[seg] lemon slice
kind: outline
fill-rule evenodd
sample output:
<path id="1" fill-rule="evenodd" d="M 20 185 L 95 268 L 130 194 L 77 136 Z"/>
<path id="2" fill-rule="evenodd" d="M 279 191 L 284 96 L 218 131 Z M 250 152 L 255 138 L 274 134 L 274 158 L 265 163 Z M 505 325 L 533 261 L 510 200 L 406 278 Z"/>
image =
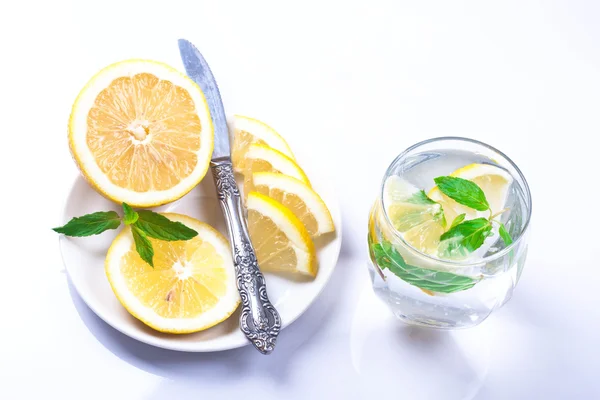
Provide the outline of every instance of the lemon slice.
<path id="1" fill-rule="evenodd" d="M 256 191 L 262 194 L 266 195 L 282 204 L 289 209 L 304 224 L 312 238 L 326 233 L 333 232 L 335 228 L 331 215 L 326 205 L 317 193 L 304 183 L 294 178 L 282 174 L 269 172 L 257 172 L 252 175 L 253 184 Z"/>
<path id="2" fill-rule="evenodd" d="M 478 211 L 460 204 L 451 199 L 442 193 L 436 185 L 429 193 L 430 198 L 442 205 L 447 220 L 449 224 L 459 215 L 464 213 L 467 220 L 481 217 L 489 218 L 490 214 L 502 211 L 506 205 L 509 189 L 513 181 L 512 176 L 502 168 L 489 164 L 474 163 L 458 169 L 450 175 L 475 182 L 483 191 L 490 206 L 491 211 Z M 498 239 L 499 235 L 495 234 L 485 241 L 475 252 L 470 254 L 461 247 L 453 246 L 453 242 L 460 238 L 449 239 L 441 242 L 438 251 L 438 257 L 449 259 L 462 259 L 469 258 L 476 259 L 484 256 Z M 494 226 L 494 232 L 498 228 Z"/>
<path id="3" fill-rule="evenodd" d="M 198 184 L 207 172 L 213 147 L 213 126 L 204 95 L 198 86 L 183 74 L 165 64 L 146 60 L 129 60 L 114 64 L 102 70 L 90 80 L 80 93 L 73 106 L 69 123 L 69 142 L 71 151 L 80 170 L 90 183 L 101 193 L 114 201 L 141 207 L 157 206 L 180 198 Z"/>
<path id="4" fill-rule="evenodd" d="M 456 177 L 472 181 L 478 185 L 484 192 L 493 213 L 497 213 L 504 209 L 508 195 L 508 191 L 513 181 L 512 177 L 508 172 L 501 168 L 490 164 L 482 164 L 474 163 L 456 170 L 450 176 Z M 471 219 L 490 216 L 490 211 L 478 211 L 460 204 L 451 199 L 442 193 L 436 185 L 429 193 L 430 198 L 442 205 L 448 223 L 452 222 L 456 216 L 465 213 L 467 219 Z"/>
<path id="5" fill-rule="evenodd" d="M 440 236 L 444 233 L 445 221 L 441 205 L 427 198 L 424 192 L 408 182 L 397 176 L 393 175 L 386 180 L 384 187 L 384 204 L 388 217 L 395 229 L 402 233 L 405 240 L 416 249 L 427 254 L 436 254 Z"/>
<path id="6" fill-rule="evenodd" d="M 314 245 L 307 230 L 299 219 L 287 208 L 280 203 L 268 197 L 257 192 L 250 192 L 247 199 L 248 221 L 248 228 L 252 243 L 255 249 L 259 266 L 263 271 L 284 272 L 298 273 L 315 277 L 317 272 L 316 254 Z"/>
<path id="7" fill-rule="evenodd" d="M 124 307 L 134 316 L 149 326 L 161 332 L 178 333 L 189 333 L 204 330 L 228 318 L 236 309 L 240 301 L 236 285 L 234 267 L 228 243 L 222 235 L 210 226 L 192 218 L 177 214 L 162 214 L 172 220 L 181 222 L 198 232 L 198 236 L 188 241 L 178 241 L 170 242 L 151 239 L 154 251 L 154 268 L 142 260 L 135 249 L 134 241 L 129 227 L 125 228 L 115 239 L 109 249 L 105 263 L 107 277 L 116 296 Z"/>
<path id="8" fill-rule="evenodd" d="M 233 122 L 234 127 L 233 131 L 232 152 L 232 160 L 236 171 L 241 172 L 243 168 L 243 164 L 244 156 L 248 150 L 249 146 L 254 143 L 263 144 L 268 146 L 278 151 L 293 160 L 294 156 L 287 142 L 272 128 L 268 125 L 258 120 L 244 116 L 236 115 Z"/>
<path id="9" fill-rule="evenodd" d="M 252 191 L 254 186 L 252 180 L 252 175 L 257 172 L 272 172 L 281 173 L 297 179 L 309 186 L 311 185 L 308 178 L 302 169 L 297 165 L 295 161 L 282 153 L 268 146 L 260 144 L 251 144 L 248 148 L 243 160 L 244 190 L 246 194 Z"/>

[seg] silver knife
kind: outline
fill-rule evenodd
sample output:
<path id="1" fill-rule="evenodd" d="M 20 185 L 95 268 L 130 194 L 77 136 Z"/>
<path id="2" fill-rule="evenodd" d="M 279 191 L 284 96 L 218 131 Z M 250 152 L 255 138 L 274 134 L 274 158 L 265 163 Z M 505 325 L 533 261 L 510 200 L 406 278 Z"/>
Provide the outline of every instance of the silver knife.
<path id="1" fill-rule="evenodd" d="M 259 269 L 254 249 L 251 243 L 242 210 L 240 195 L 233 173 L 228 128 L 220 93 L 214 77 L 206 61 L 194 45 L 185 39 L 179 39 L 178 43 L 181 56 L 187 75 L 200 86 L 207 100 L 214 127 L 214 149 L 210 164 L 220 204 L 227 224 L 236 274 L 236 281 L 242 304 L 240 320 L 240 329 L 262 354 L 268 354 L 273 351 L 281 326 L 280 316 L 269 300 L 264 277 Z"/>

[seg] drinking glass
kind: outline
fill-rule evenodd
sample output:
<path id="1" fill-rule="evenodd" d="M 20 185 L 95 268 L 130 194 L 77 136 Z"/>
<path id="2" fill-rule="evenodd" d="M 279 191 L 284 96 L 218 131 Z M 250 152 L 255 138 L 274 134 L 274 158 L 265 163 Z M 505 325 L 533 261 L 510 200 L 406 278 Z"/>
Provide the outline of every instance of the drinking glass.
<path id="1" fill-rule="evenodd" d="M 524 176 L 516 165 L 504 154 L 491 146 L 475 140 L 457 137 L 442 137 L 424 141 L 412 146 L 397 156 L 385 172 L 379 192 L 369 216 L 368 242 L 370 255 L 369 270 L 373 288 L 378 297 L 384 301 L 398 318 L 407 323 L 445 329 L 472 327 L 480 323 L 510 299 L 521 275 L 526 257 L 532 204 L 530 191 Z M 385 182 L 394 175 L 428 193 L 435 185 L 433 178 L 444 175 L 449 175 L 456 170 L 472 164 L 485 164 L 498 167 L 508 173 L 512 179 L 506 195 L 505 210 L 497 219 L 505 225 L 513 240 L 511 244 L 505 246 L 497 231 L 485 240 L 482 254 L 463 260 L 449 260 L 419 251 L 406 241 L 403 235 L 395 229 L 388 215 L 384 202 Z"/>

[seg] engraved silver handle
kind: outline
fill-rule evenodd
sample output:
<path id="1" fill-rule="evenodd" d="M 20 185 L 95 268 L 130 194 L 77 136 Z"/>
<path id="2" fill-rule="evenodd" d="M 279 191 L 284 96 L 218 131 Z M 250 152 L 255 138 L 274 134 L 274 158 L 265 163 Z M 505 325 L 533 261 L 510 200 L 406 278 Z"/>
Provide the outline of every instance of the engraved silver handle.
<path id="1" fill-rule="evenodd" d="M 264 276 L 259 270 L 255 252 L 250 240 L 245 220 L 243 216 L 240 195 L 234 176 L 230 156 L 211 160 L 211 168 L 220 204 L 225 217 L 229 233 L 236 276 L 237 287 L 241 298 L 242 306 L 240 321 L 240 328 L 245 335 L 262 354 L 268 354 L 273 351 L 281 326 L 280 316 L 268 298 Z"/>

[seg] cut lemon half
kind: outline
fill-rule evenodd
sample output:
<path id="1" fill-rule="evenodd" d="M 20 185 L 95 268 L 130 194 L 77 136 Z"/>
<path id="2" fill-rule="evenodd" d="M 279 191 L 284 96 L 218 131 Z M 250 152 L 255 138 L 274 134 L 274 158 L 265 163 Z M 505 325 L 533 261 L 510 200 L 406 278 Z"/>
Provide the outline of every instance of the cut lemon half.
<path id="1" fill-rule="evenodd" d="M 136 250 L 130 228 L 126 227 L 115 239 L 109 249 L 105 263 L 107 277 L 116 296 L 123 306 L 135 317 L 158 331 L 172 333 L 188 333 L 200 331 L 213 326 L 228 318 L 236 309 L 240 301 L 236 286 L 235 273 L 229 246 L 225 238 L 213 228 L 206 224 L 189 217 L 177 214 L 163 214 L 171 220 L 181 222 L 198 232 L 198 236 L 188 241 L 161 241 L 150 238 L 154 251 L 154 268 L 141 259 Z"/>
<path id="2" fill-rule="evenodd" d="M 307 185 L 301 181 L 283 174 L 268 172 L 257 172 L 252 175 L 253 185 L 255 190 L 260 193 L 266 195 L 282 204 L 290 210 L 304 224 L 312 238 L 326 233 L 333 232 L 335 228 L 331 215 L 326 205 L 317 193 Z"/>
<path id="3" fill-rule="evenodd" d="M 246 204 L 248 212 L 248 228 L 252 243 L 256 252 L 258 264 L 262 271 L 285 272 L 298 273 L 315 277 L 317 272 L 317 265 L 315 247 L 308 232 L 300 220 L 287 208 L 280 203 L 258 192 L 249 192 Z"/>
<path id="4" fill-rule="evenodd" d="M 310 187 L 310 182 L 303 170 L 297 165 L 295 161 L 282 153 L 268 146 L 260 144 L 253 144 L 249 146 L 248 150 L 245 154 L 243 162 L 244 166 L 242 170 L 244 177 L 244 192 L 248 193 L 253 190 L 253 186 L 252 175 L 257 172 L 272 172 L 284 174 L 297 179 Z"/>
<path id="5" fill-rule="evenodd" d="M 243 168 L 243 164 L 244 156 L 248 150 L 250 145 L 256 143 L 266 145 L 280 152 L 294 161 L 294 156 L 287 142 L 272 128 L 268 125 L 258 120 L 240 115 L 234 115 L 233 125 L 232 160 L 235 168 L 237 172 L 241 172 Z"/>
<path id="6" fill-rule="evenodd" d="M 472 181 L 478 185 L 484 192 L 490 206 L 492 213 L 497 213 L 505 208 L 508 192 L 513 180 L 512 176 L 506 171 L 500 167 L 489 164 L 482 164 L 474 163 L 456 170 L 450 176 L 456 177 Z M 442 205 L 448 223 L 452 222 L 456 216 L 465 213 L 467 219 L 471 219 L 490 216 L 490 211 L 479 211 L 459 204 L 442 193 L 436 185 L 429 193 L 430 198 Z"/>
<path id="7" fill-rule="evenodd" d="M 384 204 L 388 217 L 395 229 L 402 233 L 405 240 L 416 249 L 427 254 L 436 254 L 446 223 L 442 206 L 428 198 L 424 192 L 400 177 L 393 175 L 386 180 L 384 187 Z"/>
<path id="8" fill-rule="evenodd" d="M 212 123 L 205 98 L 200 88 L 183 74 L 165 64 L 146 60 L 128 60 L 111 65 L 101 71 L 90 80 L 80 93 L 73 106 L 69 123 L 69 142 L 71 151 L 79 168 L 88 181 L 101 193 L 116 202 L 125 202 L 133 206 L 146 207 L 155 206 L 176 200 L 191 190 L 206 174 L 213 148 L 214 136 Z"/>

